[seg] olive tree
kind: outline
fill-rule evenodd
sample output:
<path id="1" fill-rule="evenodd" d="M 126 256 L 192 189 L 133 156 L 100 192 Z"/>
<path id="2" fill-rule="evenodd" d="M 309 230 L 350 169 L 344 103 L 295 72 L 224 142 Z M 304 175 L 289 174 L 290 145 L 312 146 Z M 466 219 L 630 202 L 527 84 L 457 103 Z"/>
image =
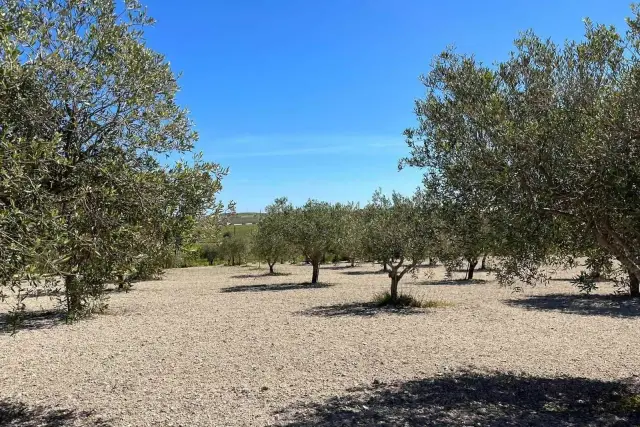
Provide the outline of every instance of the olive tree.
<path id="1" fill-rule="evenodd" d="M 433 219 L 433 207 L 426 194 L 419 193 L 410 198 L 394 192 L 391 197 L 387 197 L 378 190 L 373 196 L 371 202 L 364 208 L 368 217 L 367 226 L 367 233 L 371 241 L 376 243 L 373 248 L 375 258 L 382 261 L 389 267 L 390 287 L 390 296 L 392 302 L 398 299 L 398 286 L 400 281 L 406 273 L 414 271 L 432 252 L 436 243 L 436 225 Z"/>
<path id="2" fill-rule="evenodd" d="M 317 283 L 319 274 L 319 266 L 326 252 L 337 246 L 339 238 L 339 225 L 337 212 L 334 206 L 329 203 L 315 200 L 309 200 L 304 206 L 296 208 L 292 213 L 292 220 L 290 224 L 290 239 L 294 246 L 312 263 L 312 276 L 311 283 Z"/>
<path id="3" fill-rule="evenodd" d="M 253 243 L 253 249 L 254 253 L 258 258 L 266 261 L 269 267 L 271 274 L 274 274 L 274 266 L 278 260 L 282 260 L 289 257 L 292 253 L 292 249 L 289 237 L 289 233 L 293 208 L 286 198 L 277 198 L 272 205 L 267 206 L 265 215 L 261 217 Z"/>
<path id="4" fill-rule="evenodd" d="M 242 259 L 246 259 L 246 257 L 250 251 L 249 242 L 247 237 L 238 235 L 230 235 L 223 238 L 220 247 L 220 254 L 228 260 L 228 264 L 233 266 L 237 264 L 242 265 Z"/>
<path id="5" fill-rule="evenodd" d="M 454 193 L 463 193 L 486 213 L 488 222 L 500 238 L 501 271 L 498 277 L 507 283 L 515 280 L 534 281 L 539 275 L 539 266 L 553 257 L 571 254 L 578 248 L 598 247 L 616 259 L 628 271 L 631 295 L 639 297 L 640 261 L 640 210 L 634 202 L 640 195 L 640 123 L 637 119 L 637 107 L 640 103 L 640 12 L 636 6 L 625 33 L 586 20 L 585 38 L 579 42 L 567 41 L 561 46 L 527 31 L 515 43 L 515 50 L 508 60 L 490 67 L 478 62 L 474 57 L 447 50 L 435 59 L 432 69 L 422 80 L 427 89 L 427 97 L 416 102 L 418 126 L 405 132 L 411 154 L 402 164 L 427 168 L 427 174 L 442 181 Z"/>
<path id="6" fill-rule="evenodd" d="M 145 45 L 143 28 L 153 22 L 136 1 L 127 1 L 119 10 L 114 0 L 73 1 L 69 0 L 41 1 L 0 0 L 0 139 L 3 143 L 3 163 L 11 166 L 11 172 L 2 176 L 0 203 L 5 221 L 16 226 L 2 230 L 12 234 L 1 240 L 2 252 L 12 253 L 12 265 L 0 278 L 3 289 L 14 288 L 38 271 L 62 278 L 48 282 L 62 287 L 69 319 L 102 306 L 104 284 L 118 280 L 127 272 L 157 262 L 166 255 L 165 246 L 174 251 L 190 239 L 195 218 L 222 210 L 215 198 L 226 170 L 216 164 L 203 162 L 198 157 L 192 162 L 163 167 L 156 159 L 158 154 L 190 151 L 197 136 L 185 110 L 176 103 L 177 83 L 167 61 Z M 34 145 L 43 153 L 42 167 L 33 167 L 33 156 L 28 152 Z M 18 247 L 15 243 L 25 231 L 38 233 L 36 238 L 25 239 Z M 19 190 L 5 191 L 16 176 Z M 20 197 L 19 191 L 28 191 L 32 199 Z M 33 253 L 45 253 L 52 262 L 42 256 L 34 258 Z M 36 280 L 34 286 L 42 286 L 43 280 Z"/>
<path id="7" fill-rule="evenodd" d="M 365 232 L 364 215 L 358 204 L 350 203 L 345 204 L 336 204 L 335 206 L 338 223 L 338 241 L 335 250 L 341 254 L 347 257 L 352 267 L 355 265 L 355 261 L 365 253 L 363 248 L 365 236 Z"/>
<path id="8" fill-rule="evenodd" d="M 482 269 L 486 268 L 484 256 L 490 251 L 493 236 L 481 208 L 471 205 L 458 194 L 454 195 L 439 195 L 439 203 L 437 213 L 439 228 L 440 244 L 437 250 L 439 259 L 443 262 L 449 271 L 465 262 L 467 267 L 466 280 L 472 280 L 477 265 L 482 258 Z"/>

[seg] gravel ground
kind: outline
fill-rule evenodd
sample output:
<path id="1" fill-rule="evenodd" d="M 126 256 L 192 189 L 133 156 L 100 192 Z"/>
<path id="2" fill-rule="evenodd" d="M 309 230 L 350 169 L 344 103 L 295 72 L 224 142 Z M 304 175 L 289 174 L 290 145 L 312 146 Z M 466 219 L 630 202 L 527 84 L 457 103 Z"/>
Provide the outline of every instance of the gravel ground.
<path id="1" fill-rule="evenodd" d="M 276 266 L 285 276 L 264 276 L 264 270 L 247 267 L 201 267 L 168 271 L 164 280 L 136 284 L 132 292 L 111 294 L 109 313 L 68 326 L 45 314 L 28 320 L 18 335 L 0 334 L 0 425 L 49 426 L 70 425 L 131 426 L 175 426 L 466 425 L 631 425 L 638 420 L 639 397 L 627 394 L 636 387 L 633 375 L 639 372 L 640 308 L 636 302 L 597 295 L 588 299 L 575 298 L 576 292 L 568 282 L 560 280 L 518 294 L 497 285 L 487 273 L 477 273 L 474 283 L 445 279 L 442 268 L 424 269 L 418 277 L 406 277 L 403 290 L 419 297 L 451 303 L 446 307 L 405 311 L 381 310 L 366 304 L 374 294 L 386 290 L 389 279 L 370 265 L 322 267 L 319 286 L 299 285 L 311 278 L 310 266 Z M 49 309 L 48 298 L 30 299 L 31 309 Z M 613 289 L 604 283 L 598 293 L 609 294 Z M 573 272 L 560 272 L 558 279 L 569 277 Z"/>

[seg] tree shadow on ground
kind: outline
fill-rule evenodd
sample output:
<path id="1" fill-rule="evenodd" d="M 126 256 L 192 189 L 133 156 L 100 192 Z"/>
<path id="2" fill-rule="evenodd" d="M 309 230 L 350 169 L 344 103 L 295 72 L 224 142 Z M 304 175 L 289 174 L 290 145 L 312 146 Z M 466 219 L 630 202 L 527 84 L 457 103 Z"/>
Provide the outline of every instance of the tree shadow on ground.
<path id="1" fill-rule="evenodd" d="M 351 275 L 370 275 L 389 274 L 383 270 L 377 270 L 375 271 L 346 271 L 342 272 L 342 274 Z"/>
<path id="2" fill-rule="evenodd" d="M 47 291 L 35 292 L 31 293 L 26 296 L 27 299 L 32 299 L 45 298 L 50 297 L 48 298 L 60 297 L 64 295 L 64 291 L 62 290 L 50 290 L 52 291 Z"/>
<path id="3" fill-rule="evenodd" d="M 221 289 L 221 293 L 246 292 L 280 291 L 310 289 L 327 288 L 334 285 L 324 283 L 283 283 L 279 284 L 267 284 L 245 285 L 226 287 Z"/>
<path id="4" fill-rule="evenodd" d="M 338 265 L 326 266 L 322 266 L 319 268 L 326 270 L 343 270 L 350 269 L 358 267 L 358 265 L 352 266 L 349 264 L 345 265 Z"/>
<path id="5" fill-rule="evenodd" d="M 371 317 L 376 315 L 388 313 L 400 315 L 423 314 L 425 313 L 424 309 L 405 307 L 379 306 L 378 304 L 369 302 L 368 303 L 356 302 L 357 303 L 340 304 L 325 306 L 318 306 L 299 312 L 298 314 L 306 316 L 329 317 L 355 316 L 364 317 Z"/>
<path id="6" fill-rule="evenodd" d="M 422 269 L 435 269 L 441 267 L 441 265 L 440 264 L 436 264 L 422 263 L 417 266 L 417 268 Z"/>
<path id="7" fill-rule="evenodd" d="M 38 292 L 34 292 L 26 296 L 26 299 L 51 298 L 63 298 L 65 294 L 64 290 L 58 289 Z M 128 293 L 139 290 L 134 287 L 136 282 L 132 282 L 128 288 L 120 288 L 116 285 L 112 285 L 104 289 L 102 293 L 107 294 Z"/>
<path id="8" fill-rule="evenodd" d="M 572 277 L 563 278 L 561 277 L 552 277 L 548 279 L 548 281 L 553 282 L 565 282 L 570 283 L 575 279 Z M 593 280 L 595 281 L 593 282 L 600 284 L 609 283 L 613 284 L 614 282 L 610 280 L 603 278 L 597 278 Z"/>
<path id="9" fill-rule="evenodd" d="M 245 274 L 229 276 L 234 279 L 246 279 L 257 278 L 272 277 L 285 276 L 289 276 L 293 273 L 277 272 L 272 273 L 266 272 L 268 273 L 254 274 Z"/>
<path id="10" fill-rule="evenodd" d="M 505 301 L 509 306 L 520 307 L 531 310 L 556 311 L 566 313 L 582 315 L 592 315 L 616 317 L 640 317 L 640 299 L 626 296 L 612 295 L 592 295 L 588 296 L 565 294 L 550 294 L 546 295 L 531 296 L 520 299 L 513 299 Z"/>
<path id="11" fill-rule="evenodd" d="M 47 427 L 61 427 L 77 425 L 78 420 L 83 426 L 102 427 L 108 427 L 112 425 L 109 421 L 104 420 L 100 418 L 93 418 L 93 413 L 88 411 L 75 411 L 64 409 L 49 408 L 42 406 L 29 406 L 24 403 L 6 399 L 0 400 L 0 426 Z"/>
<path id="12" fill-rule="evenodd" d="M 39 310 L 37 311 L 27 311 L 20 313 L 17 319 L 6 313 L 0 314 L 0 333 L 13 333 L 22 330 L 27 330 L 48 329 L 64 323 L 66 318 L 66 313 L 61 310 Z"/>
<path id="13" fill-rule="evenodd" d="M 461 286 L 487 283 L 487 280 L 483 279 L 474 279 L 470 280 L 464 279 L 442 279 L 444 280 L 432 281 L 427 280 L 420 282 L 415 283 L 416 285 L 427 286 Z"/>
<path id="14" fill-rule="evenodd" d="M 323 402 L 302 404 L 286 408 L 276 413 L 281 421 L 278 425 L 284 427 L 358 426 L 454 426 L 467 425 L 498 426 L 630 426 L 640 422 L 640 399 L 636 383 L 611 382 L 577 378 L 547 378 L 524 376 L 501 373 L 480 373 L 467 371 L 438 377 L 391 384 L 373 382 L 373 386 L 350 389 L 346 395 L 333 397 Z"/>

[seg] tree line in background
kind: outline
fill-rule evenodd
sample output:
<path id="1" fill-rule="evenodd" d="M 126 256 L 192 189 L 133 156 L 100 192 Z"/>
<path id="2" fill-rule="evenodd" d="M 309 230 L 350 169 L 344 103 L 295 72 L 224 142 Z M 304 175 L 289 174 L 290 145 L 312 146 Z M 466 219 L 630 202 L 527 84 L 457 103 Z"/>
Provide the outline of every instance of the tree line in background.
<path id="1" fill-rule="evenodd" d="M 69 319 L 104 308 L 105 284 L 116 283 L 123 288 L 132 280 L 152 277 L 175 262 L 174 258 L 204 235 L 216 232 L 223 206 L 215 200 L 227 170 L 194 154 L 188 161 L 169 161 L 169 154 L 188 155 L 197 137 L 186 111 L 176 104 L 177 81 L 164 57 L 145 46 L 142 29 L 153 22 L 137 2 L 127 1 L 126 8 L 118 11 L 113 0 L 27 2 L 16 0 L 1 0 L 0 9 L 0 227 L 0 298 L 14 301 L 13 315 L 19 317 L 26 298 L 40 293 L 60 294 Z"/>
<path id="2" fill-rule="evenodd" d="M 356 203 L 336 204 L 312 200 L 296 208 L 285 198 L 278 198 L 269 206 L 252 234 L 235 236 L 229 232 L 216 244 L 202 245 L 201 255 L 213 264 L 216 259 L 225 259 L 230 265 L 250 259 L 266 262 L 271 274 L 276 274 L 274 267 L 277 263 L 306 261 L 311 267 L 311 283 L 318 283 L 321 264 L 327 262 L 345 261 L 352 266 L 358 261 L 379 263 L 390 278 L 390 297 L 393 302 L 399 297 L 398 287 L 400 280 L 408 273 L 413 272 L 428 260 L 432 265 L 438 260 L 444 263 L 450 271 L 467 263 L 467 279 L 471 279 L 478 262 L 491 250 L 489 232 L 486 224 L 477 217 L 464 216 L 452 207 L 432 198 L 430 193 L 421 191 L 410 197 L 394 193 L 389 197 L 377 191 L 368 205 L 361 207 Z"/>

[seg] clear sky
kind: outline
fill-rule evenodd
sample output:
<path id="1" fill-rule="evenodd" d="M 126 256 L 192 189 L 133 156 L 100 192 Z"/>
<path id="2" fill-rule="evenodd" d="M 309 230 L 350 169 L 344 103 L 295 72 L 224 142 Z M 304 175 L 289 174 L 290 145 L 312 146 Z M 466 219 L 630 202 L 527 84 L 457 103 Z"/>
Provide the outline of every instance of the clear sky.
<path id="1" fill-rule="evenodd" d="M 150 46 L 166 55 L 176 73 L 181 72 L 179 102 L 190 110 L 201 138 L 196 147 L 207 159 L 231 168 L 221 198 L 236 201 L 238 211 L 258 211 L 279 196 L 287 196 L 296 205 L 312 198 L 330 201 L 367 201 L 376 188 L 411 193 L 421 182 L 420 170 L 397 170 L 398 160 L 408 153 L 401 132 L 414 124 L 413 102 L 425 93 L 417 78 L 428 71 L 431 59 L 449 44 L 488 63 L 506 58 L 519 31 L 533 28 L 539 35 L 559 41 L 583 36 L 583 17 L 624 28 L 624 18 L 630 14 L 629 0 L 504 0 L 498 1 L 362 0 L 142 0 L 158 23 L 146 33 Z"/>

